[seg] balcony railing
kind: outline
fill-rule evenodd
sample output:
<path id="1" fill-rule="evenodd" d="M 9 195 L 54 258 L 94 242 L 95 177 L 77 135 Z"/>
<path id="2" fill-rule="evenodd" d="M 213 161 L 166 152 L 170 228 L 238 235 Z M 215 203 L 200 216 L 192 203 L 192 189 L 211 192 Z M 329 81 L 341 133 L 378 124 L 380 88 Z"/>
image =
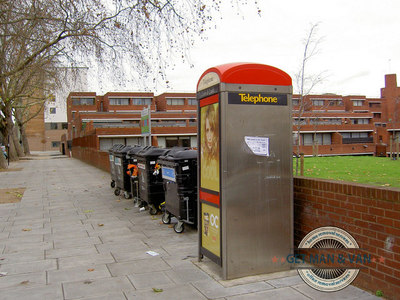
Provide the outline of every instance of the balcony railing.
<path id="1" fill-rule="evenodd" d="M 369 143 L 373 143 L 373 137 L 366 137 L 362 138 L 343 138 L 342 140 L 342 144 L 356 144 Z"/>

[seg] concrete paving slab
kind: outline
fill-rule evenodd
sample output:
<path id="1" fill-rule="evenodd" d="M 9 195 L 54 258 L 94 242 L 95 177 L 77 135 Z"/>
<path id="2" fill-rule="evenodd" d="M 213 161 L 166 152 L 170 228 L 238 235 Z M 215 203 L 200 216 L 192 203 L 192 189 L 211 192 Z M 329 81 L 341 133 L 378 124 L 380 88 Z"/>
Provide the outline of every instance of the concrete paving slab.
<path id="1" fill-rule="evenodd" d="M 267 280 L 266 282 L 276 288 L 288 287 L 289 286 L 298 285 L 304 283 L 300 276 L 299 275 L 295 275 L 295 276 L 286 277 L 282 278 Z"/>
<path id="2" fill-rule="evenodd" d="M 130 232 L 132 233 L 117 235 L 119 234 L 111 235 L 102 235 L 104 234 L 99 235 L 99 237 L 103 243 L 109 243 L 126 242 L 138 240 L 147 240 L 144 234 L 140 233 Z"/>
<path id="3" fill-rule="evenodd" d="M 70 248 L 54 249 L 47 250 L 45 251 L 45 255 L 46 259 L 53 258 L 58 258 L 71 257 L 87 255 L 95 255 L 99 253 L 94 245 L 88 245 L 86 246 Z"/>
<path id="4" fill-rule="evenodd" d="M 124 277 L 119 277 L 107 278 L 88 280 L 76 282 L 72 282 L 64 283 L 63 286 L 65 299 L 70 299 L 84 297 L 103 296 L 111 293 L 118 292 L 127 292 L 131 291 L 135 289 L 127 277 L 123 276 Z"/>
<path id="5" fill-rule="evenodd" d="M 189 266 L 174 268 L 165 272 L 168 276 L 170 278 L 177 284 L 181 284 L 205 280 L 209 279 L 208 275 L 200 270 L 196 266 L 192 265 L 191 267 Z"/>
<path id="6" fill-rule="evenodd" d="M 32 273 L 15 275 L 8 275 L 1 277 L 0 278 L 0 289 L 14 288 L 25 287 L 31 287 L 42 286 L 46 284 L 46 273 L 44 272 L 40 272 L 36 273 Z"/>
<path id="7" fill-rule="evenodd" d="M 171 268 L 176 268 L 188 266 L 192 266 L 195 261 L 197 261 L 197 256 L 193 255 L 171 255 L 167 256 L 163 255 L 162 258 Z"/>
<path id="8" fill-rule="evenodd" d="M 104 253 L 102 254 L 92 254 L 86 255 L 74 256 L 59 258 L 58 261 L 59 269 L 63 269 L 68 268 L 80 266 L 89 266 L 101 264 L 105 264 L 114 263 L 115 261 L 113 257 L 110 253 Z"/>
<path id="9" fill-rule="evenodd" d="M 55 270 L 47 272 L 48 283 L 55 283 L 72 282 L 89 280 L 101 278 L 110 278 L 111 275 L 108 269 L 105 265 L 95 265 L 93 266 L 82 266 L 71 268 L 60 270 Z"/>
<path id="10" fill-rule="evenodd" d="M 45 250 L 37 250 L 29 249 L 25 252 L 20 252 L 8 254 L 0 254 L 0 264 L 16 263 L 34 261 L 39 261 L 45 259 L 45 258 L 44 254 Z"/>
<path id="11" fill-rule="evenodd" d="M 114 228 L 100 229 L 102 226 L 98 226 L 103 224 L 104 223 L 99 223 L 92 226 L 96 229 L 88 231 L 89 236 L 98 236 L 102 238 L 109 237 L 122 236 L 129 235 L 133 233 L 129 228 L 125 226 L 121 227 Z M 139 233 L 134 233 L 137 234 L 141 234 Z M 96 227 L 100 227 L 100 228 L 96 228 Z"/>
<path id="12" fill-rule="evenodd" d="M 100 244 L 102 243 L 98 237 L 88 237 L 86 238 L 79 238 L 64 240 L 54 240 L 54 247 L 55 249 L 68 248 L 72 248 L 76 247 Z"/>
<path id="13" fill-rule="evenodd" d="M 53 270 L 57 269 L 57 263 L 55 259 L 48 259 L 44 260 L 32 261 L 26 262 L 1 264 L 0 267 L 0 272 L 7 272 L 7 275 L 12 275 L 28 273 L 42 272 L 44 271 Z"/>
<path id="14" fill-rule="evenodd" d="M 123 292 L 116 292 L 112 293 L 109 293 L 104 295 L 91 297 L 92 296 L 81 298 L 80 297 L 79 300 L 126 300 L 126 298 Z M 78 300 L 78 299 L 77 297 L 76 299 L 72 299 L 74 300 Z"/>
<path id="15" fill-rule="evenodd" d="M 97 244 L 95 245 L 99 253 L 107 253 L 115 251 L 134 251 L 147 250 L 145 251 L 151 250 L 151 248 L 140 240 L 132 240 L 134 241 L 129 240 L 124 242 L 125 241 L 113 242 L 109 243 Z"/>
<path id="16" fill-rule="evenodd" d="M 30 235 L 16 237 L 12 237 L 10 234 L 9 238 L 5 239 L 4 240 L 5 244 L 9 245 L 21 243 L 28 243 L 43 242 L 44 240 L 44 235 L 42 234 L 34 234 Z"/>
<path id="17" fill-rule="evenodd" d="M 204 295 L 208 298 L 212 299 L 231 296 L 238 295 L 248 294 L 263 291 L 273 289 L 274 287 L 270 285 L 265 282 L 260 282 L 241 285 L 226 288 L 221 285 L 215 281 L 210 279 L 204 280 L 191 283 L 195 287 Z"/>
<path id="18" fill-rule="evenodd" d="M 168 276 L 167 276 L 165 272 L 152 272 L 150 273 L 138 274 L 134 274 L 128 275 L 128 277 L 136 289 L 150 289 L 154 287 L 159 288 L 167 286 L 175 285 L 174 281 Z"/>
<path id="19" fill-rule="evenodd" d="M 340 300 L 345 300 L 362 299 L 366 298 L 371 299 L 370 297 L 374 297 L 374 296 L 369 293 L 351 285 L 339 291 L 335 292 L 329 293 L 318 291 L 314 289 L 304 283 L 297 285 L 293 286 L 294 289 L 300 292 L 304 295 L 312 299 Z M 381 298 L 375 297 L 375 299 L 379 299 Z"/>
<path id="20" fill-rule="evenodd" d="M 74 223 L 69 222 L 65 222 L 64 221 L 60 222 L 52 222 L 48 224 L 45 224 L 45 227 L 49 227 L 52 229 L 52 233 L 54 234 L 61 233 L 66 233 L 82 231 L 86 231 L 93 230 L 93 227 L 89 224 L 84 224 L 80 221 L 72 222 Z"/>
<path id="21" fill-rule="evenodd" d="M 25 252 L 28 250 L 46 250 L 53 249 L 53 243 L 51 242 L 20 242 L 22 243 L 18 243 L 7 245 L 6 246 L 3 252 L 4 253 L 6 253 Z"/>
<path id="22" fill-rule="evenodd" d="M 251 294 L 235 295 L 237 296 L 226 297 L 226 300 L 259 300 L 272 299 L 287 300 L 291 300 L 295 299 L 298 300 L 302 300 L 302 299 L 306 300 L 310 299 L 299 292 L 295 290 L 290 287 L 283 287 L 285 288 L 280 288 L 268 290 L 267 291 L 257 292 Z M 320 299 L 324 299 L 326 298 L 322 298 Z"/>
<path id="23" fill-rule="evenodd" d="M 44 241 L 58 241 L 62 240 L 66 242 L 68 240 L 74 240 L 80 238 L 88 238 L 89 236 L 86 230 L 80 230 L 76 231 L 67 231 L 55 233 L 47 234 L 46 233 L 43 237 Z"/>
<path id="24" fill-rule="evenodd" d="M 140 260 L 136 260 L 131 262 L 115 263 L 107 265 L 110 271 L 113 276 L 119 276 L 132 274 L 136 274 L 154 272 L 168 270 L 171 268 L 160 258 L 156 257 L 152 257 L 152 258 Z"/>
<path id="25" fill-rule="evenodd" d="M 124 292 L 128 300 L 141 299 L 141 300 L 174 299 L 184 299 L 197 300 L 201 300 L 208 299 L 193 287 L 189 285 L 178 285 L 174 286 L 162 287 L 162 292 L 154 292 L 154 289 L 136 291 Z"/>
<path id="26" fill-rule="evenodd" d="M 3 290 L 0 294 L 0 300 L 17 300 L 15 299 L 22 300 L 64 300 L 61 284 L 54 284 L 52 285 L 43 285 L 31 288 L 24 287 L 20 287 L 16 288 Z"/>
<path id="27" fill-rule="evenodd" d="M 0 241 L 8 239 L 8 238 L 10 234 L 9 232 L 1 232 L 0 230 Z"/>
<path id="28" fill-rule="evenodd" d="M 126 262 L 130 261 L 146 259 L 151 257 L 152 256 L 146 252 L 148 251 L 153 251 L 159 254 L 158 258 L 159 257 L 162 257 L 165 261 L 164 257 L 169 255 L 163 249 L 159 248 L 153 248 L 148 250 L 147 247 L 146 249 L 140 250 L 125 249 L 121 250 L 117 250 L 111 251 L 111 253 L 117 262 Z"/>

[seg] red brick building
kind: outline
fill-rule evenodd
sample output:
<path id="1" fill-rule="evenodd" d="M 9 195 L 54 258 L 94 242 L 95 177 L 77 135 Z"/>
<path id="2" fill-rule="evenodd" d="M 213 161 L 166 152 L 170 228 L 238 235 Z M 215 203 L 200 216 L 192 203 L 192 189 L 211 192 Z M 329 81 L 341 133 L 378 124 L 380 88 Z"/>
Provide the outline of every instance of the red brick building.
<path id="1" fill-rule="evenodd" d="M 308 155 L 375 154 L 377 144 L 389 151 L 391 143 L 394 151 L 395 137 L 400 137 L 400 107 L 399 103 L 400 95 L 400 89 L 397 85 L 395 74 L 385 75 L 385 87 L 381 89 L 381 98 L 367 98 L 363 96 L 345 96 L 329 94 L 317 95 L 311 95 L 304 97 L 302 106 L 299 95 L 293 95 L 293 130 L 295 143 L 299 142 L 300 137 L 300 151 Z"/>
<path id="2" fill-rule="evenodd" d="M 67 100 L 68 130 L 68 140 L 90 135 L 96 136 L 96 148 L 101 151 L 106 151 L 114 144 L 120 143 L 125 144 L 143 144 L 144 140 L 141 134 L 140 123 L 142 110 L 150 106 L 151 111 L 152 145 L 163 147 L 182 146 L 197 147 L 197 102 L 195 93 L 166 93 L 155 97 L 153 93 L 141 93 L 135 92 L 115 93 L 111 92 L 99 97 L 94 93 L 70 93 Z"/>
<path id="3" fill-rule="evenodd" d="M 390 149 L 391 143 L 394 152 L 395 137 L 400 137 L 400 89 L 397 85 L 396 74 L 385 75 L 385 87 L 381 89 L 381 98 L 368 98 L 364 96 L 345 96 L 330 94 L 305 96 L 302 102 L 299 95 L 293 95 L 293 152 L 297 152 L 297 143 L 300 143 L 300 151 L 306 155 L 356 155 L 360 154 L 371 155 L 375 154 L 377 149 L 385 149 L 381 153 L 386 154 Z M 153 93 L 130 92 L 118 93 L 109 92 L 103 96 L 99 96 L 94 93 L 70 93 L 67 100 L 68 128 L 68 140 L 86 136 L 93 136 L 95 143 L 94 147 L 100 151 L 106 151 L 115 143 L 130 144 L 143 144 L 140 128 L 141 111 L 150 105 L 151 110 L 152 144 L 161 147 L 182 146 L 197 147 L 197 102 L 195 93 L 165 93 L 155 97 Z"/>

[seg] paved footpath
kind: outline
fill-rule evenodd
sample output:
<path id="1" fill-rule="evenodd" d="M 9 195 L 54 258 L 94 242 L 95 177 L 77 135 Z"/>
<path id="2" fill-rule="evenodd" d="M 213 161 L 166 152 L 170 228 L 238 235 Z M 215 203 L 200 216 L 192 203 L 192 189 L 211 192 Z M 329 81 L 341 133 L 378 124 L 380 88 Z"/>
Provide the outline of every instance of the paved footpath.
<path id="1" fill-rule="evenodd" d="M 140 212 L 131 201 L 115 197 L 110 186 L 109 174 L 75 159 L 50 157 L 45 159 L 22 161 L 12 164 L 10 168 L 23 168 L 19 172 L 0 172 L 0 189 L 6 188 L 27 187 L 20 203 L 0 204 L 0 275 L 0 299 L 113 299 L 220 299 L 232 300 L 245 299 L 376 299 L 373 295 L 352 286 L 335 293 L 321 293 L 310 288 L 296 275 L 296 271 L 274 276 L 259 276 L 233 281 L 221 281 L 207 270 L 207 263 L 197 264 L 197 231 L 186 227 L 184 234 L 176 234 L 172 228 L 161 223 L 161 216 L 150 216 L 147 211 Z M 150 256 L 147 251 L 158 252 L 158 256 Z"/>

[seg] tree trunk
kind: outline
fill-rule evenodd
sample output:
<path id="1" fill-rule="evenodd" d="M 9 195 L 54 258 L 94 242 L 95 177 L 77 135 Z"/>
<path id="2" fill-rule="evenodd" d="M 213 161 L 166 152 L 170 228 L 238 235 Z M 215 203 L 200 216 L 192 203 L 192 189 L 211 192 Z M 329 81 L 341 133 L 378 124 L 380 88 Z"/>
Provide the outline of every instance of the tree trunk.
<path id="1" fill-rule="evenodd" d="M 13 136 L 13 123 L 10 115 L 6 120 L 6 129 L 3 135 L 7 143 L 9 143 L 9 157 L 10 161 L 17 161 L 19 160 L 17 151 L 16 150 L 14 143 Z"/>
<path id="2" fill-rule="evenodd" d="M 15 125 L 14 127 L 13 125 L 13 132 L 12 136 L 14 144 L 18 157 L 22 157 L 26 155 L 24 153 L 22 147 L 20 143 L 20 139 L 18 137 L 18 130 Z"/>
<path id="3" fill-rule="evenodd" d="M 26 156 L 29 156 L 30 154 L 30 149 L 28 140 L 25 129 L 25 125 L 22 125 L 18 128 L 20 128 L 20 132 L 22 141 L 23 149 L 25 153 Z"/>
<path id="4" fill-rule="evenodd" d="M 0 150 L 0 169 L 7 169 L 8 167 L 8 165 L 6 157 L 4 155 L 2 150 Z"/>

